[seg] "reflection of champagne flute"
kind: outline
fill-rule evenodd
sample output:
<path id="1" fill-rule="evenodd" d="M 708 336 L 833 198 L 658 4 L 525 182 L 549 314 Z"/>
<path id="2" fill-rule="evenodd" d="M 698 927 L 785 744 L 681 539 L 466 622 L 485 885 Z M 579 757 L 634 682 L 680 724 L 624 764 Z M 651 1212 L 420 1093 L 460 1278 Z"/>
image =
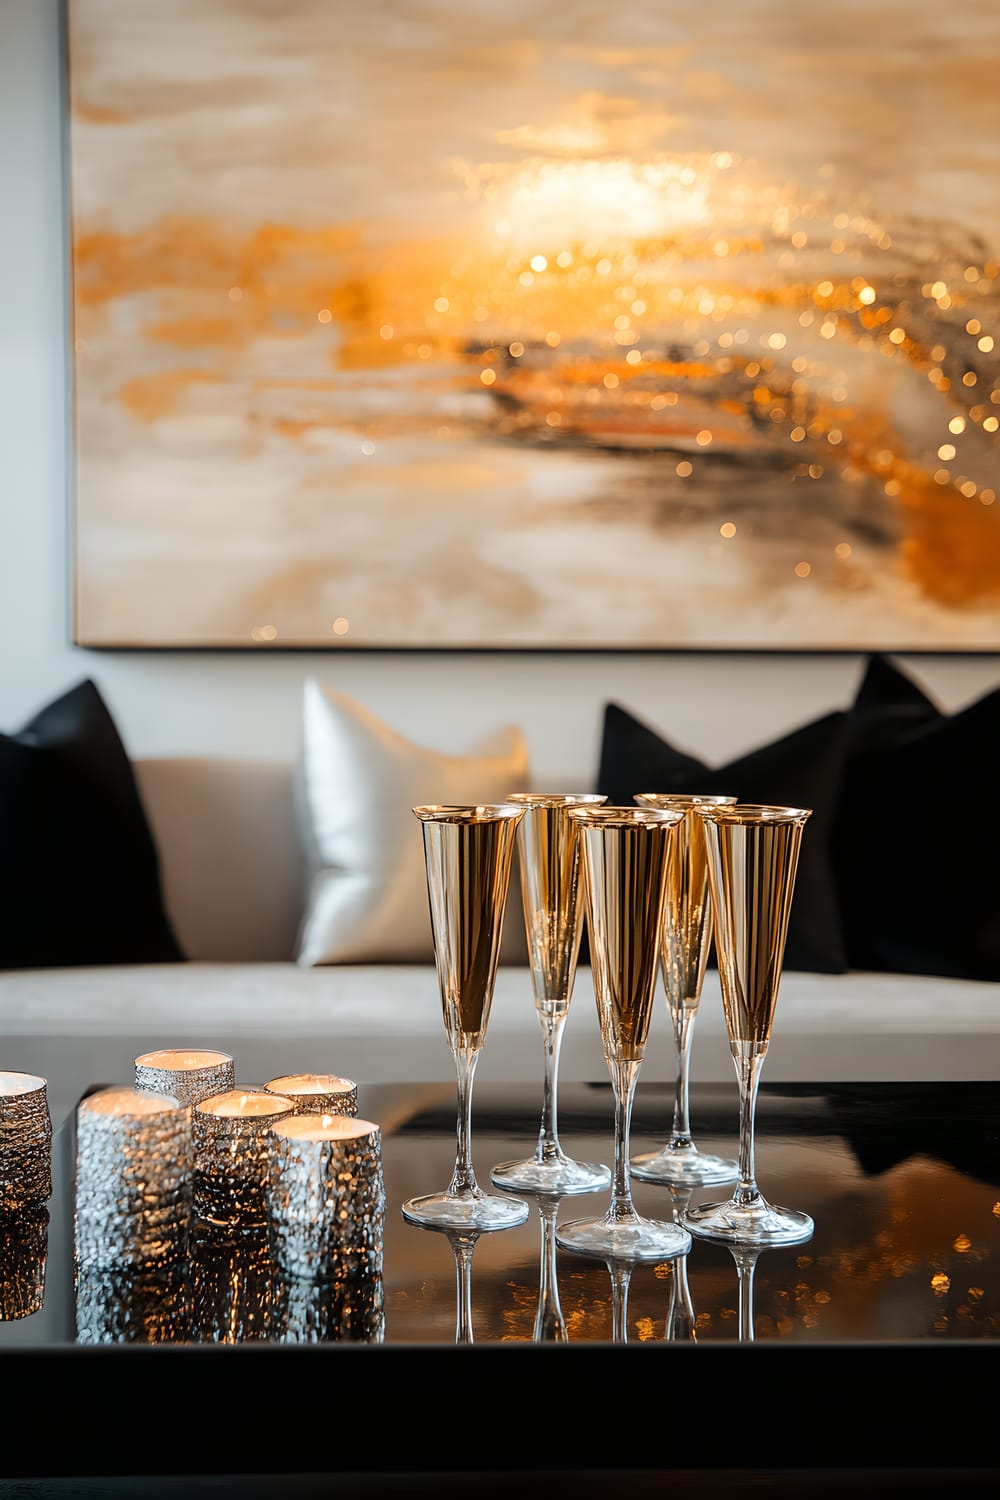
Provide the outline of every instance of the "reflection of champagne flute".
<path id="1" fill-rule="evenodd" d="M 533 1342 L 568 1342 L 568 1332 L 560 1301 L 557 1273 L 557 1262 L 555 1233 L 560 1200 L 558 1195 L 541 1194 L 537 1199 L 541 1230 L 541 1245 L 539 1291 L 533 1335 Z"/>
<path id="2" fill-rule="evenodd" d="M 455 1061 L 458 1087 L 457 1151 L 452 1177 L 447 1190 L 407 1200 L 401 1209 L 405 1218 L 417 1224 L 462 1230 L 494 1230 L 521 1224 L 528 1216 L 528 1204 L 522 1200 L 484 1193 L 476 1181 L 471 1152 L 471 1104 L 475 1067 L 484 1044 L 494 988 L 516 831 L 524 809 L 511 804 L 452 807 L 432 805 L 412 809 L 422 823 L 430 915 L 446 1035 Z"/>
<path id="3" fill-rule="evenodd" d="M 579 843 L 576 829 L 566 814 L 572 805 L 599 805 L 607 799 L 601 794 L 515 793 L 506 800 L 526 808 L 517 833 L 523 907 L 534 998 L 544 1040 L 544 1076 L 541 1124 L 534 1157 L 505 1162 L 495 1167 L 490 1177 L 496 1185 L 517 1190 L 569 1194 L 593 1191 L 608 1186 L 611 1172 L 604 1164 L 571 1160 L 562 1150 L 558 1136 L 558 1066 L 562 1037 L 573 990 L 582 930 L 582 912 L 579 906 Z"/>
<path id="4" fill-rule="evenodd" d="M 647 1039 L 655 991 L 669 858 L 673 851 L 673 835 L 684 814 L 678 810 L 606 807 L 570 807 L 568 816 L 578 821 L 586 895 L 594 987 L 603 1047 L 615 1098 L 615 1162 L 610 1205 L 602 1218 L 577 1220 L 557 1228 L 557 1242 L 564 1248 L 612 1259 L 663 1259 L 687 1252 L 691 1237 L 681 1225 L 642 1218 L 632 1202 L 628 1162 L 629 1133 L 635 1089 Z"/>
<path id="5" fill-rule="evenodd" d="M 612 1343 L 623 1344 L 628 1342 L 628 1311 L 630 1284 L 635 1263 L 633 1259 L 625 1259 L 609 1258 L 606 1263 L 610 1275 L 612 1294 Z"/>
<path id="6" fill-rule="evenodd" d="M 750 1342 L 755 1340 L 754 1322 L 754 1279 L 757 1263 L 762 1251 L 761 1245 L 734 1244 L 729 1247 L 737 1269 L 739 1299 L 738 1320 L 738 1337 L 741 1342 Z"/>
<path id="7" fill-rule="evenodd" d="M 474 1249 L 480 1235 L 480 1231 L 445 1230 L 453 1251 L 456 1276 L 456 1322 L 455 1343 L 470 1343 L 474 1341 L 471 1288 L 471 1272 Z"/>
<path id="8" fill-rule="evenodd" d="M 665 1342 L 697 1342 L 696 1316 L 688 1278 L 688 1257 L 684 1255 L 675 1258 L 671 1263 L 671 1276 L 670 1297 L 666 1319 Z M 670 1186 L 668 1188 L 672 1204 L 674 1220 L 680 1222 L 684 1211 L 689 1205 L 694 1189 L 684 1185 Z"/>
<path id="9" fill-rule="evenodd" d="M 787 807 L 737 804 L 729 807 L 699 807 L 706 834 L 719 975 L 729 1042 L 740 1088 L 739 1176 L 730 1199 L 687 1209 L 681 1220 L 692 1233 L 711 1239 L 762 1246 L 795 1243 L 809 1238 L 815 1226 L 809 1214 L 768 1204 L 756 1183 L 754 1139 L 756 1103 L 760 1073 L 770 1042 L 802 836 L 810 810 Z"/>
<path id="10" fill-rule="evenodd" d="M 664 914 L 661 967 L 667 1003 L 673 1027 L 677 1058 L 672 1130 L 663 1148 L 633 1158 L 629 1166 L 633 1176 L 643 1180 L 697 1185 L 730 1181 L 737 1176 L 737 1161 L 698 1151 L 691 1134 L 689 1115 L 689 1083 L 691 1050 L 711 938 L 711 907 L 708 885 L 707 853 L 702 823 L 695 809 L 701 805 L 731 805 L 738 799 L 725 796 L 637 793 L 634 798 L 638 805 L 682 809 L 686 814 L 676 833 L 677 850 L 670 866 Z"/>

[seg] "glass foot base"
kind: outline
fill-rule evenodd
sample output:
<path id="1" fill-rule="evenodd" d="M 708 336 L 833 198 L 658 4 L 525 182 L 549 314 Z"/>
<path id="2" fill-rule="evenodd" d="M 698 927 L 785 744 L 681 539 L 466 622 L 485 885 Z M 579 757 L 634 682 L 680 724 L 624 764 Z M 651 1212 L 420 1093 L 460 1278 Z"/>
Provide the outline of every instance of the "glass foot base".
<path id="1" fill-rule="evenodd" d="M 417 1197 L 406 1201 L 402 1206 L 403 1217 L 413 1224 L 446 1229 L 488 1231 L 513 1227 L 524 1222 L 529 1215 L 529 1203 L 517 1199 L 480 1193 L 475 1195 L 457 1195 L 446 1191 Z"/>
<path id="2" fill-rule="evenodd" d="M 636 1261 L 670 1259 L 686 1254 L 691 1248 L 691 1236 L 684 1227 L 676 1223 L 636 1217 L 633 1221 L 614 1222 L 604 1218 L 575 1220 L 556 1227 L 556 1244 L 564 1249 L 596 1257 L 621 1261 Z"/>
<path id="3" fill-rule="evenodd" d="M 693 1144 L 674 1148 L 668 1145 L 657 1151 L 643 1154 L 632 1158 L 629 1163 L 630 1174 L 637 1179 L 651 1182 L 695 1186 L 734 1181 L 738 1176 L 738 1164 L 736 1160 L 700 1152 Z"/>
<path id="4" fill-rule="evenodd" d="M 539 1194 L 572 1195 L 609 1188 L 611 1181 L 611 1167 L 600 1163 L 576 1161 L 562 1155 L 549 1160 L 530 1158 L 502 1163 L 493 1168 L 490 1180 L 497 1186 Z"/>
<path id="5" fill-rule="evenodd" d="M 742 1205 L 733 1200 L 698 1205 L 683 1212 L 679 1221 L 695 1236 L 731 1244 L 763 1247 L 798 1243 L 811 1237 L 814 1230 L 814 1220 L 806 1213 L 769 1204 L 761 1198 L 751 1205 Z"/>

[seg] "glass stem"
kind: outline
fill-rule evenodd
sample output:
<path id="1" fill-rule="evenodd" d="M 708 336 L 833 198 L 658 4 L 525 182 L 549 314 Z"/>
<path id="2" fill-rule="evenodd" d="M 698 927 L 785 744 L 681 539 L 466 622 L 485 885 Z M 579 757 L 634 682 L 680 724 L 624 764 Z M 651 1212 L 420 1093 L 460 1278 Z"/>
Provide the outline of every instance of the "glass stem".
<path id="1" fill-rule="evenodd" d="M 615 1154 L 611 1201 L 605 1217 L 607 1223 L 634 1222 L 638 1217 L 633 1204 L 628 1160 L 631 1119 L 636 1084 L 640 1063 L 636 1062 L 612 1062 L 610 1069 L 615 1101 L 614 1123 L 615 1141 Z"/>
<path id="2" fill-rule="evenodd" d="M 540 1128 L 535 1156 L 538 1163 L 550 1163 L 561 1161 L 563 1155 L 558 1138 L 558 1111 L 557 1092 L 559 1059 L 566 1016 L 566 1011 L 557 1013 L 548 1009 L 539 1012 L 543 1034 L 544 1056 L 543 1101 Z"/>
<path id="3" fill-rule="evenodd" d="M 674 1030 L 677 1053 L 677 1067 L 672 1134 L 669 1143 L 671 1149 L 692 1148 L 693 1143 L 690 1131 L 689 1112 L 689 1097 L 690 1063 L 693 1039 L 693 1031 L 696 1014 L 695 1008 L 683 1004 L 674 1012 Z"/>
<path id="4" fill-rule="evenodd" d="M 738 1180 L 733 1192 L 733 1201 L 741 1207 L 752 1207 L 762 1202 L 755 1176 L 755 1117 L 760 1074 L 766 1053 L 766 1046 L 753 1043 L 738 1043 L 732 1049 L 739 1085 L 739 1131 Z"/>
<path id="5" fill-rule="evenodd" d="M 458 1103 L 457 1120 L 457 1155 L 448 1193 L 458 1196 L 479 1196 L 480 1191 L 474 1172 L 471 1153 L 471 1110 L 474 1075 L 480 1052 L 469 1048 L 458 1048 L 454 1053 L 456 1066 Z"/>

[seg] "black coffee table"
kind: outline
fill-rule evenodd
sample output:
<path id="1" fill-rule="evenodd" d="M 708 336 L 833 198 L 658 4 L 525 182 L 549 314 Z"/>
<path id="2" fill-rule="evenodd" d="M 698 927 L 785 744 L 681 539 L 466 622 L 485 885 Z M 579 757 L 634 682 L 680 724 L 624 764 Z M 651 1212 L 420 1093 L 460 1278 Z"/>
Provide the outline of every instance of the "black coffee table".
<path id="1" fill-rule="evenodd" d="M 600 1261 L 545 1247 L 553 1223 L 605 1209 L 607 1192 L 536 1203 L 523 1227 L 480 1236 L 471 1249 L 468 1305 L 460 1319 L 457 1247 L 446 1235 L 409 1225 L 399 1211 L 405 1197 L 447 1185 L 455 1152 L 455 1087 L 360 1085 L 358 1111 L 382 1124 L 387 1210 L 379 1318 L 356 1319 L 348 1334 L 298 1343 L 260 1255 L 216 1273 L 217 1308 L 194 1323 L 184 1308 L 194 1273 L 182 1268 L 166 1290 L 120 1282 L 95 1305 L 94 1287 L 75 1287 L 72 1251 L 72 1121 L 56 1133 L 43 1308 L 0 1326 L 3 1476 L 351 1474 L 550 1474 L 812 1473 L 814 1493 L 823 1474 L 907 1472 L 990 1486 L 1000 1475 L 992 1417 L 1000 1384 L 1000 1087 L 990 1084 L 762 1085 L 758 1110 L 757 1179 L 768 1198 L 811 1212 L 817 1227 L 810 1242 L 759 1256 L 741 1338 L 738 1270 L 730 1250 L 698 1239 L 683 1264 L 638 1264 L 623 1276 Z M 484 1187 L 492 1164 L 529 1151 L 537 1135 L 540 1095 L 534 1086 L 476 1084 L 472 1151 Z M 565 1150 L 588 1159 L 612 1160 L 612 1095 L 606 1081 L 561 1090 L 560 1132 Z M 736 1082 L 692 1091 L 692 1120 L 702 1148 L 735 1153 Z M 672 1099 L 667 1085 L 639 1082 L 632 1126 L 633 1153 L 663 1142 Z M 664 1219 L 674 1207 L 667 1188 L 634 1182 L 638 1210 Z M 556 1276 L 544 1337 L 536 1333 L 545 1264 Z M 77 1329 L 77 1294 L 86 1302 L 86 1328 Z M 731 1189 L 707 1188 L 692 1201 L 726 1196 Z"/>

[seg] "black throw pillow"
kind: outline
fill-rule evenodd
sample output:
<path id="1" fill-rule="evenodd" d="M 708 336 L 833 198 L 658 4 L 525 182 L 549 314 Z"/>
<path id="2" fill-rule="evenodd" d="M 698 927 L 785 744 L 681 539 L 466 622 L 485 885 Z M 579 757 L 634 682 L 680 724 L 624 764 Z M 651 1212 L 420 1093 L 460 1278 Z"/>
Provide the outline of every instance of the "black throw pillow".
<path id="1" fill-rule="evenodd" d="M 163 907 L 157 854 L 129 759 L 110 714 L 93 682 L 86 680 L 41 710 L 18 734 L 0 734 L 0 968 L 10 969 L 127 963 L 177 962 L 184 959 Z"/>
<path id="2" fill-rule="evenodd" d="M 849 742 L 832 849 L 849 964 L 854 969 L 1000 981 L 1000 875 L 997 864 L 1000 815 L 992 789 L 1000 731 L 1000 687 L 955 715 L 944 714 L 912 680 L 882 656 L 871 657 L 849 716 Z"/>
<path id="3" fill-rule="evenodd" d="M 805 807 L 813 812 L 804 830 L 784 956 L 784 968 L 818 973 L 841 973 L 848 967 L 828 844 L 840 786 L 847 715 L 842 710 L 833 712 L 715 769 L 679 750 L 620 706 L 608 703 L 605 709 L 597 788 L 612 804 L 631 805 L 637 792 L 729 794 L 744 802 Z"/>

